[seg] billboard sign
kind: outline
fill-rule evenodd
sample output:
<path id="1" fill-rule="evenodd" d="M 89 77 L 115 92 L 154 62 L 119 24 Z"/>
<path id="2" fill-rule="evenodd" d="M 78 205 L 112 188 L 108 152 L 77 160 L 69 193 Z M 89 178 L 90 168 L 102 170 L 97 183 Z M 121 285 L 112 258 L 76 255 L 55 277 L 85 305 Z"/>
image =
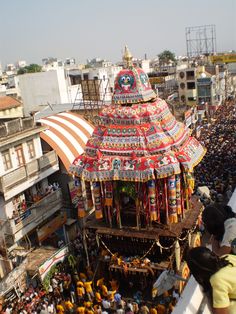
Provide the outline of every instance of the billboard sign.
<path id="1" fill-rule="evenodd" d="M 232 63 L 236 62 L 236 54 L 226 54 L 224 55 L 220 55 L 212 56 L 210 57 L 212 62 L 215 63 Z"/>
<path id="2" fill-rule="evenodd" d="M 49 258 L 45 261 L 44 262 L 44 263 L 40 265 L 38 270 L 41 280 L 43 281 L 45 277 L 52 267 L 53 266 L 60 262 L 63 262 L 66 256 L 68 255 L 69 251 L 68 246 L 65 246 L 59 250 Z"/>
<path id="3" fill-rule="evenodd" d="M 68 184 L 69 191 L 70 195 L 71 201 L 74 207 L 77 207 L 78 205 L 78 192 L 77 194 L 78 190 L 78 180 L 75 179 L 74 181 L 70 181 Z"/>

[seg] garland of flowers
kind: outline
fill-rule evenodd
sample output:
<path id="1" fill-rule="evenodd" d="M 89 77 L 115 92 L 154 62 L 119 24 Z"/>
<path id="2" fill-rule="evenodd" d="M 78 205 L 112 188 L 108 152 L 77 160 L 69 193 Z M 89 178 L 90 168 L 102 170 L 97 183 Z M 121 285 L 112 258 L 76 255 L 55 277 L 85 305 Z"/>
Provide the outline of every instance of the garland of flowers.
<path id="1" fill-rule="evenodd" d="M 179 241 L 185 241 L 189 236 L 190 235 L 194 233 L 197 227 L 198 223 L 197 221 L 195 225 L 192 229 L 188 230 L 188 231 L 184 237 L 184 238 L 177 237 L 175 241 L 169 246 L 164 246 L 160 243 L 159 239 L 153 242 L 149 249 L 146 252 L 140 259 L 141 260 L 145 258 L 151 251 L 153 248 L 155 244 L 161 249 L 159 250 L 169 250 L 173 248 L 173 247 L 177 245 L 175 244 Z M 99 235 L 98 237 L 102 244 L 109 253 L 111 256 L 115 256 L 107 246 L 101 238 Z"/>

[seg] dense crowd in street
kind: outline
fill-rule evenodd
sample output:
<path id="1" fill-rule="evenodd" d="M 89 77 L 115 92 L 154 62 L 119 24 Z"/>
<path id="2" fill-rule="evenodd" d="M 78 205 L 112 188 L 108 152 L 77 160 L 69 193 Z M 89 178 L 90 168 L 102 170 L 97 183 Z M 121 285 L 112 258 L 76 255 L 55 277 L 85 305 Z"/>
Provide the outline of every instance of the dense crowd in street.
<path id="1" fill-rule="evenodd" d="M 200 139 L 202 143 L 207 149 L 207 153 L 202 161 L 195 169 L 196 186 L 206 186 L 210 189 L 211 199 L 212 201 L 221 202 L 228 202 L 233 192 L 236 185 L 236 168 L 235 164 L 236 150 L 236 106 L 234 101 L 228 101 L 217 110 L 211 123 L 206 122 L 202 127 Z"/>
<path id="2" fill-rule="evenodd" d="M 119 282 L 113 278 L 106 278 L 95 279 L 94 273 L 91 266 L 86 267 L 84 262 L 85 258 L 85 252 L 81 256 L 82 248 L 82 239 L 78 238 L 73 242 L 75 256 L 79 256 L 79 258 L 73 258 L 75 263 L 73 267 L 68 261 L 59 265 L 56 270 L 47 287 L 43 287 L 40 283 L 35 289 L 31 283 L 27 291 L 19 292 L 19 298 L 12 302 L 8 302 L 1 313 L 8 314 L 48 314 L 52 313 L 65 314 L 70 313 L 91 314 L 167 314 L 171 313 L 176 303 L 179 296 L 177 292 L 173 291 L 173 295 L 166 292 L 162 298 L 162 302 L 151 303 L 145 301 L 142 297 L 142 292 L 138 290 L 132 299 L 123 297 L 119 287 Z M 95 252 L 92 242 L 90 246 L 95 257 Z M 92 259 L 92 265 L 95 265 L 95 259 Z"/>
<path id="3" fill-rule="evenodd" d="M 52 313 L 65 314 L 69 313 L 90 314 L 165 314 L 171 313 L 177 301 L 179 296 L 175 291 L 167 292 L 162 296 L 162 301 L 150 302 L 145 301 L 142 297 L 142 293 L 139 291 L 131 298 L 122 295 L 119 283 L 115 278 L 103 278 L 97 279 L 94 273 L 96 271 L 97 251 L 96 239 L 93 237 L 87 239 L 88 249 L 83 246 L 82 236 L 78 236 L 73 245 L 73 253 L 75 263 L 72 266 L 69 262 L 60 264 L 54 274 L 51 278 L 47 287 L 38 284 L 36 288 L 30 285 L 28 289 L 19 293 L 19 298 L 4 305 L 1 313 L 8 314 L 48 314 Z M 236 169 L 235 165 L 236 147 L 236 107 L 233 101 L 229 101 L 218 109 L 211 123 L 202 124 L 200 141 L 207 147 L 207 153 L 203 160 L 195 170 L 196 186 L 207 186 L 210 190 L 212 201 L 220 202 L 223 201 L 227 202 L 230 198 L 236 185 Z M 89 255 L 90 267 L 87 267 L 86 259 Z"/>

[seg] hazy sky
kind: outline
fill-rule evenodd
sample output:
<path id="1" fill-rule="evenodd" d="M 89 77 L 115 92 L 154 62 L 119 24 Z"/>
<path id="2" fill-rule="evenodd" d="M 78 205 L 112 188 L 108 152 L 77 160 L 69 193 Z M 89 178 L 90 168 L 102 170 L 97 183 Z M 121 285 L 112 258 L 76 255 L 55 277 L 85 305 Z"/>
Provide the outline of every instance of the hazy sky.
<path id="1" fill-rule="evenodd" d="M 77 62 L 85 62 L 87 58 L 100 57 L 115 62 L 121 60 L 121 53 L 126 43 L 135 57 L 143 57 L 145 53 L 151 59 L 166 48 L 178 55 L 186 55 L 185 27 L 215 24 L 216 28 L 217 51 L 236 49 L 236 0 L 121 0 L 117 1 L 111 0 L 0 0 L 0 62 L 4 65 L 8 63 L 13 63 L 18 60 L 25 60 L 29 63 L 41 63 L 42 58 L 50 56 L 59 58 L 74 57 Z"/>

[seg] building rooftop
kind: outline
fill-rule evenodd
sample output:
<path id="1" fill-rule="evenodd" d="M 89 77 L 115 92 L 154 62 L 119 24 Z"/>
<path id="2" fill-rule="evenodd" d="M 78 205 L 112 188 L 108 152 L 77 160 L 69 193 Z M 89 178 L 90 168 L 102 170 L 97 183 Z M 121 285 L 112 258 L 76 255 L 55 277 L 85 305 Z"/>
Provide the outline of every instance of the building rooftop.
<path id="1" fill-rule="evenodd" d="M 12 97 L 8 96 L 1 96 L 0 99 L 0 110 L 4 110 L 9 109 L 20 106 L 21 104 L 22 103 L 18 100 Z"/>

